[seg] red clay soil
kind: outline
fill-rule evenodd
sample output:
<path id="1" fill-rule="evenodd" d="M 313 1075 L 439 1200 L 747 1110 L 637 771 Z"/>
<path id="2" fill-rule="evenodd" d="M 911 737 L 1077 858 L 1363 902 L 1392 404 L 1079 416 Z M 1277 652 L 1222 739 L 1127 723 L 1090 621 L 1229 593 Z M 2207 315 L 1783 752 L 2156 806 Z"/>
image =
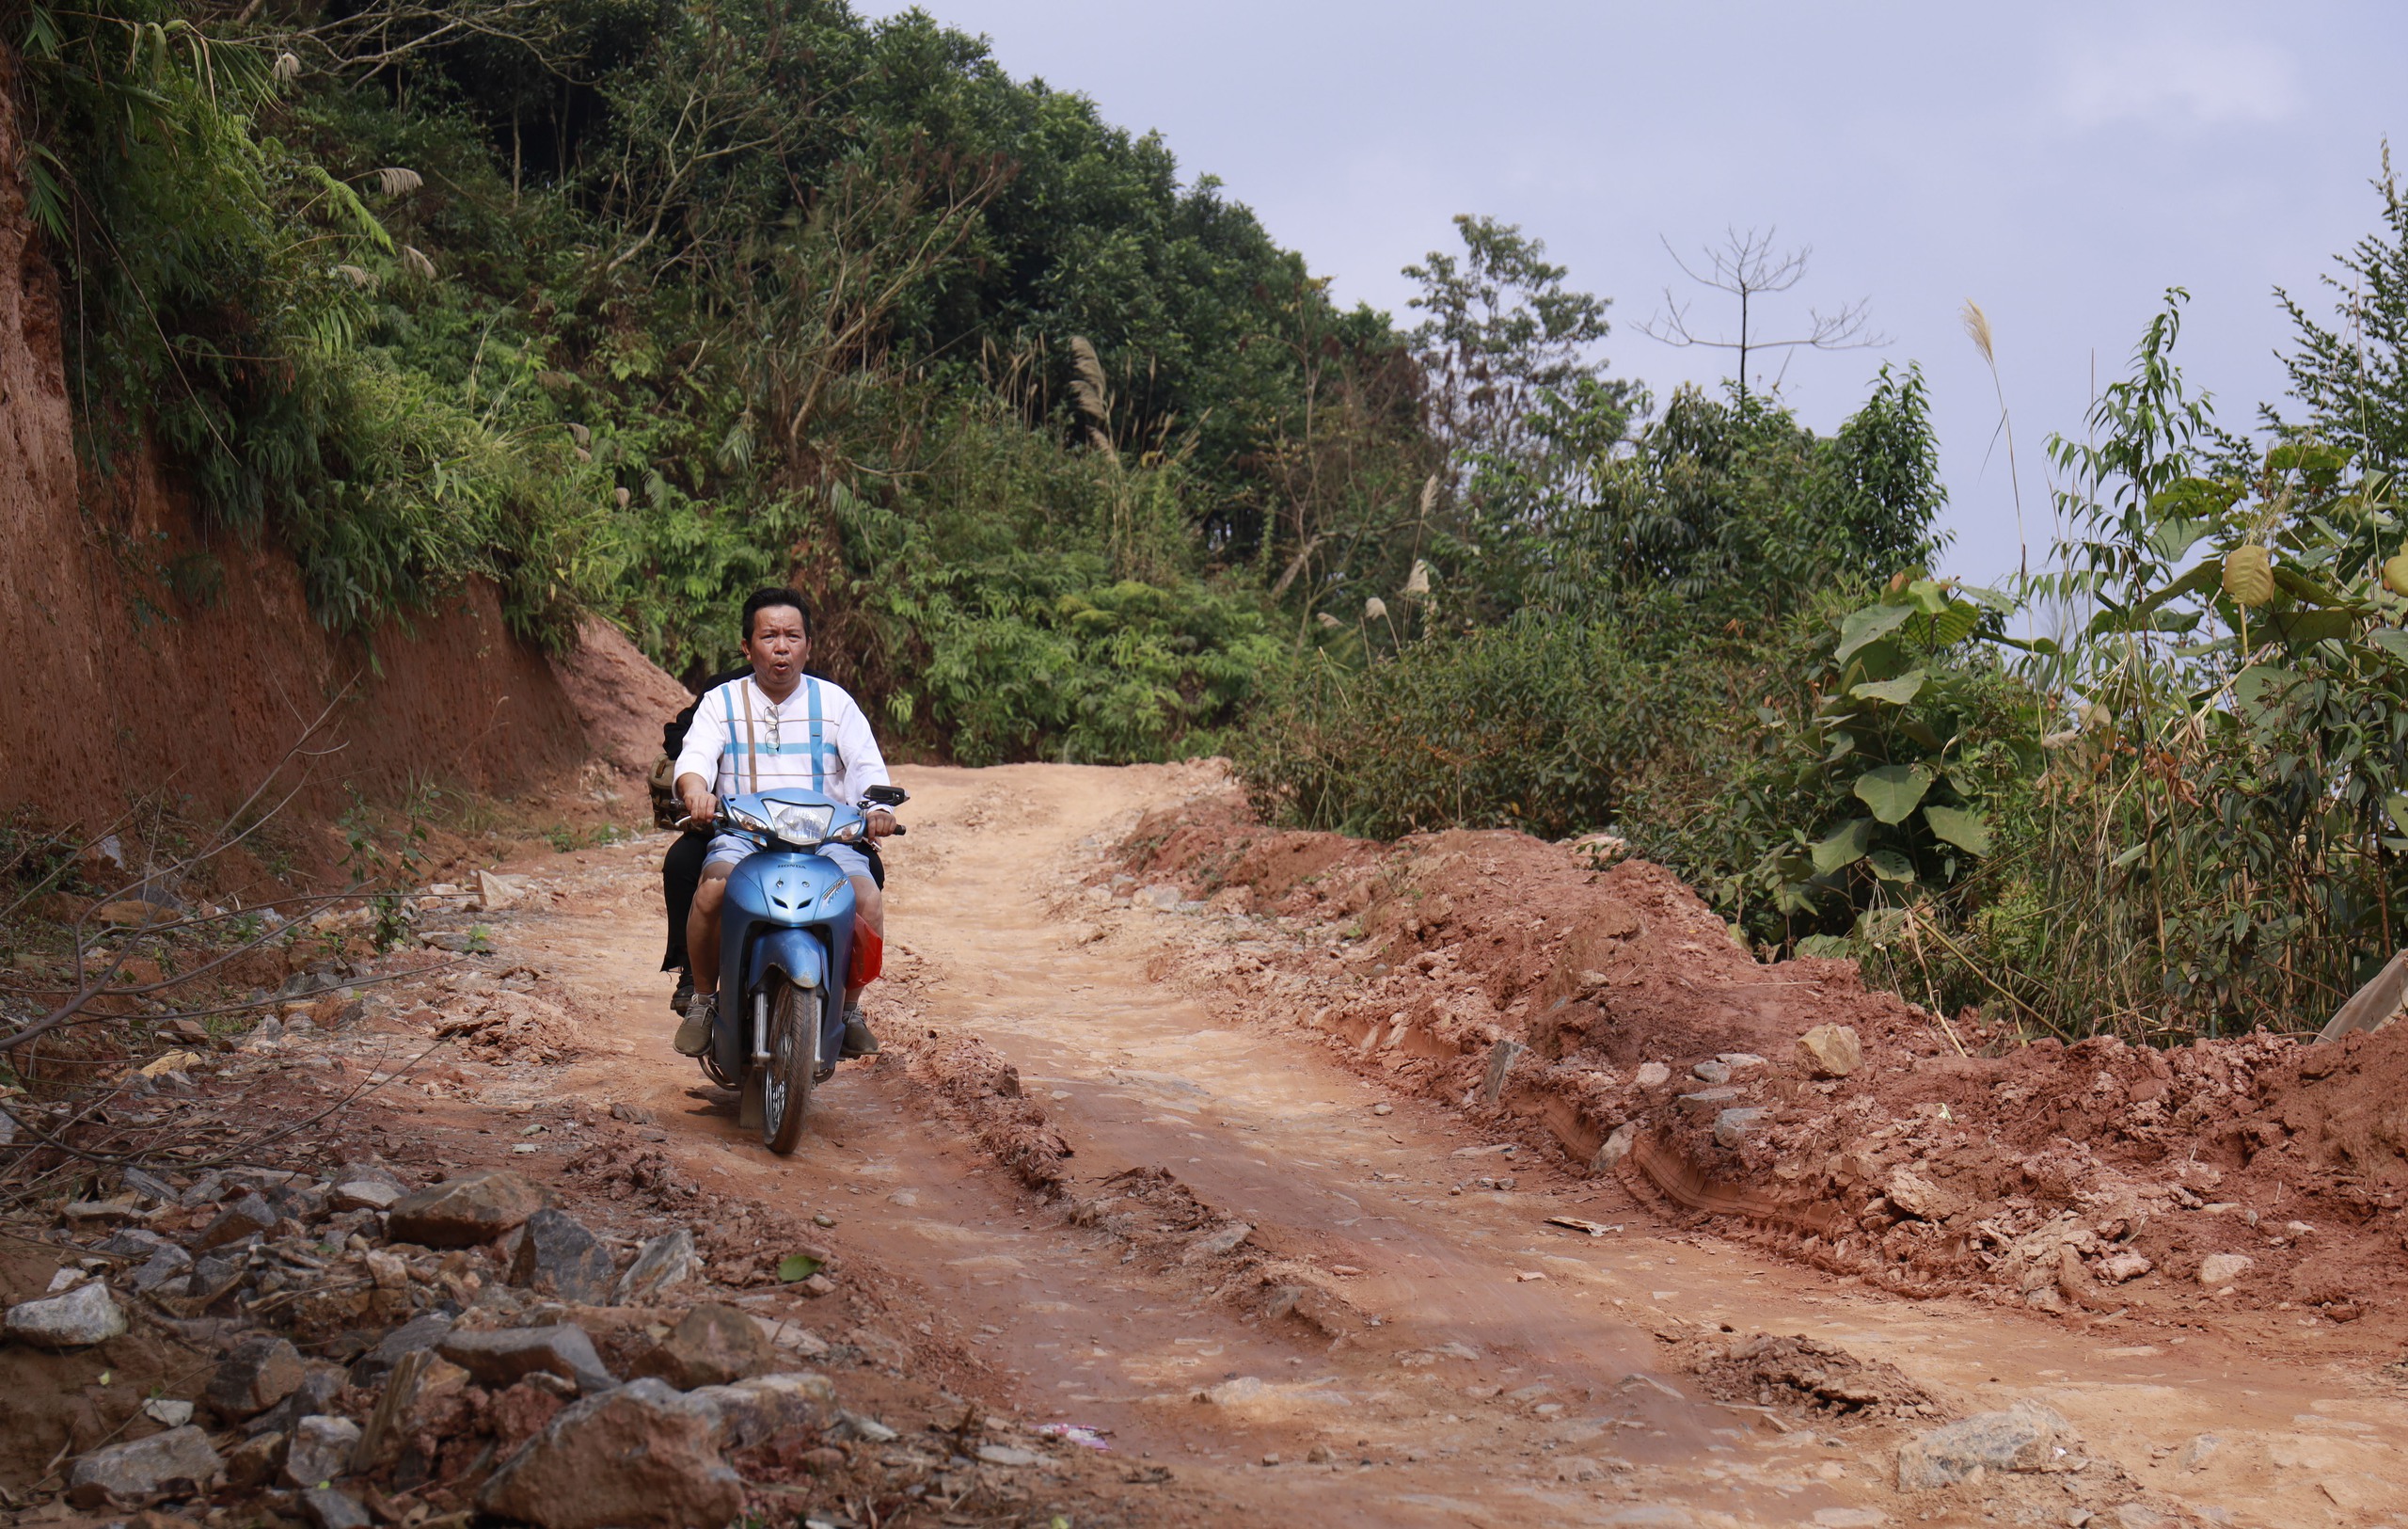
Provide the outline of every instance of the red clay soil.
<path id="1" fill-rule="evenodd" d="M 1125 895 L 1204 898 L 1227 912 L 1277 916 L 1295 940 L 1212 957 L 1182 978 L 1231 982 L 1320 1028 L 1363 1068 L 1557 1145 L 1580 1171 L 1608 1174 L 1668 1209 L 1906 1294 L 1967 1293 L 2066 1312 L 2138 1304 L 2313 1308 L 2344 1322 L 2408 1295 L 2408 1024 L 2327 1045 L 2263 1033 L 2159 1051 L 2108 1038 L 2027 1043 L 1864 987 L 1851 960 L 1757 961 L 1685 884 L 1658 866 L 1629 860 L 1599 872 L 1566 848 L 1509 832 L 1450 832 L 1381 844 L 1259 826 L 1233 791 L 1148 817 L 1124 844 L 1115 884 Z M 1826 1024 L 1853 1030 L 1863 1060 L 1844 1077 L 1816 1077 L 1797 1042 Z M 1505 1069 L 1493 1105 L 1482 1089 L 1500 1059 Z"/>

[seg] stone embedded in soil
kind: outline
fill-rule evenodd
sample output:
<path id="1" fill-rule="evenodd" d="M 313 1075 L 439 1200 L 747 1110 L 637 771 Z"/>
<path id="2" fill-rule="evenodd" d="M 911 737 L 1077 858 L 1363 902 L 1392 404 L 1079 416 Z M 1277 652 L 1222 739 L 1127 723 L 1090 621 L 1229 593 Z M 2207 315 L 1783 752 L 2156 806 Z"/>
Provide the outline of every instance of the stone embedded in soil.
<path id="1" fill-rule="evenodd" d="M 1890 1175 L 1884 1192 L 1893 1206 L 1914 1218 L 1928 1221 L 1941 1221 L 1964 1209 L 1967 1203 L 1964 1197 L 1907 1168 L 1900 1168 Z"/>
<path id="2" fill-rule="evenodd" d="M 2247 1255 L 2233 1253 L 2209 1254 L 2200 1264 L 2197 1278 L 2200 1285 L 2211 1287 L 2228 1285 L 2238 1281 L 2254 1267 L 2255 1260 Z"/>
<path id="3" fill-rule="evenodd" d="M 401 1198 L 388 1210 L 387 1230 L 389 1240 L 436 1249 L 467 1248 L 488 1242 L 524 1224 L 544 1204 L 542 1193 L 525 1179 L 512 1172 L 494 1171 L 444 1181 Z"/>
<path id="4" fill-rule="evenodd" d="M 270 1334 L 259 1334 L 242 1340 L 220 1360 L 205 1394 L 209 1403 L 221 1416 L 236 1421 L 251 1418 L 284 1400 L 300 1387 L 309 1375 L 298 1351 L 287 1339 Z"/>
<path id="5" fill-rule="evenodd" d="M 511 1266 L 511 1282 L 575 1304 L 596 1305 L 606 1302 L 616 1268 L 610 1251 L 580 1221 L 563 1212 L 547 1207 L 534 1213 L 526 1222 Z"/>
<path id="6" fill-rule="evenodd" d="M 727 1447 L 743 1448 L 798 1429 L 816 1430 L 826 1424 L 836 1400 L 833 1388 L 823 1376 L 807 1372 L 784 1372 L 758 1376 L 730 1384 L 698 1388 L 687 1393 L 687 1400 L 712 1408 L 721 1426 Z"/>
<path id="7" fill-rule="evenodd" d="M 344 1383 L 344 1371 L 330 1362 L 312 1359 L 304 1361 L 305 1376 L 300 1385 L 275 1407 L 260 1414 L 244 1425 L 246 1433 L 254 1434 L 271 1431 L 293 1434 L 302 1420 L 312 1415 L 333 1415 Z"/>
<path id="8" fill-rule="evenodd" d="M 175 1247 L 182 1252 L 181 1245 L 146 1229 L 128 1227 L 116 1231 L 106 1239 L 93 1247 L 92 1252 L 138 1262 L 147 1259 L 163 1248 Z"/>
<path id="9" fill-rule="evenodd" d="M 1646 1061 L 1638 1067 L 1634 1075 L 1634 1084 L 1640 1089 L 1656 1087 L 1668 1082 L 1671 1075 L 1671 1067 L 1659 1061 Z"/>
<path id="10" fill-rule="evenodd" d="M 544 1327 L 449 1333 L 436 1346 L 440 1357 L 464 1368 L 482 1384 L 499 1389 L 538 1372 L 561 1377 L 587 1392 L 608 1390 L 618 1383 L 604 1366 L 584 1330 L 570 1323 Z"/>
<path id="11" fill-rule="evenodd" d="M 455 1318 L 441 1312 L 427 1312 L 386 1333 L 372 1348 L 359 1357 L 352 1365 L 351 1378 L 354 1385 L 368 1386 L 386 1377 L 407 1352 L 436 1349 L 453 1328 Z"/>
<path id="12" fill-rule="evenodd" d="M 477 874 L 478 900 L 483 911 L 502 911 L 515 907 L 527 892 L 522 880 L 499 875 L 480 868 Z"/>
<path id="13" fill-rule="evenodd" d="M 1818 1078 L 1840 1078 L 1852 1075 L 1862 1063 L 1862 1045 L 1857 1033 L 1851 1026 L 1822 1024 L 1812 1027 L 1798 1038 L 1796 1048 L 1798 1062 L 1811 1076 Z"/>
<path id="14" fill-rule="evenodd" d="M 1717 1143 L 1727 1148 L 1735 1148 L 1751 1133 L 1764 1123 L 1771 1112 L 1764 1107 L 1734 1107 L 1718 1112 L 1714 1133 Z"/>
<path id="15" fill-rule="evenodd" d="M 2126 1250 L 2110 1255 L 2099 1262 L 2099 1272 L 2100 1277 L 2112 1282 L 2121 1283 L 2150 1272 L 2154 1265 L 2146 1256 L 2133 1251 Z"/>
<path id="16" fill-rule="evenodd" d="M 242 1283 L 248 1272 L 249 1261 L 246 1250 L 238 1248 L 196 1260 L 191 1272 L 188 1297 L 198 1307 L 206 1307 Z"/>
<path id="17" fill-rule="evenodd" d="M 2202 1470 L 2224 1442 L 2219 1436 L 2204 1433 L 2195 1436 L 2188 1441 L 2178 1457 L 2178 1463 L 2183 1470 L 2193 1471 Z"/>
<path id="18" fill-rule="evenodd" d="M 1221 1256 L 1231 1251 L 1250 1236 L 1254 1229 L 1250 1224 L 1231 1221 L 1199 1236 L 1188 1245 L 1180 1259 L 1181 1264 L 1191 1264 Z"/>
<path id="19" fill-rule="evenodd" d="M 1678 1107 L 1693 1113 L 1718 1113 L 1741 1096 L 1737 1089 L 1726 1086 L 1703 1090 L 1676 1096 L 1675 1102 Z"/>
<path id="20" fill-rule="evenodd" d="M 768 1371 L 776 1362 L 768 1339 L 752 1317 L 730 1306 L 705 1303 L 690 1310 L 671 1331 L 635 1362 L 633 1375 L 661 1378 L 682 1391 L 722 1385 Z"/>
<path id="21" fill-rule="evenodd" d="M 1717 1059 L 1708 1059 L 1696 1064 L 1690 1069 L 1692 1076 L 1710 1085 L 1720 1085 L 1728 1082 L 1732 1075 L 1731 1066 Z"/>
<path id="22" fill-rule="evenodd" d="M 642 1378 L 566 1408 L 503 1464 L 478 1495 L 483 1512 L 549 1529 L 684 1529 L 688 1525 L 726 1523 L 743 1508 L 742 1483 L 718 1455 L 722 1427 L 715 1407 L 682 1395 L 658 1379 Z"/>
<path id="23" fill-rule="evenodd" d="M 269 1484 L 281 1469 L 288 1437 L 281 1431 L 272 1431 L 249 1437 L 226 1457 L 225 1470 L 228 1485 L 247 1491 Z"/>
<path id="24" fill-rule="evenodd" d="M 983 1444 L 977 1448 L 976 1457 L 983 1463 L 1009 1468 L 1027 1468 L 1046 1464 L 1048 1457 L 1042 1454 L 1011 1446 L 996 1444 Z M 1273 1455 L 1265 1457 L 1265 1464 L 1275 1465 L 1279 1457 Z"/>
<path id="25" fill-rule="evenodd" d="M 225 1465 L 202 1428 L 187 1425 L 135 1441 L 96 1449 L 77 1459 L 69 1475 L 69 1499 L 78 1507 L 89 1511 L 109 1506 L 135 1507 L 167 1497 L 191 1495 L 207 1489 Z"/>
<path id="26" fill-rule="evenodd" d="M 697 1259 L 691 1232 L 682 1228 L 645 1242 L 626 1271 L 620 1277 L 613 1298 L 615 1305 L 641 1305 L 653 1303 L 663 1293 L 695 1274 Z"/>
<path id="27" fill-rule="evenodd" d="M 361 1435 L 358 1425 L 345 1417 L 314 1414 L 300 1419 L 290 1434 L 283 1472 L 284 1479 L 292 1486 L 304 1489 L 319 1486 L 349 1472 L 351 1459 Z"/>
<path id="28" fill-rule="evenodd" d="M 1591 1164 L 1592 1173 L 1604 1173 L 1614 1168 L 1629 1155 L 1638 1132 L 1637 1122 L 1624 1122 L 1614 1129 L 1601 1144 Z"/>
<path id="29" fill-rule="evenodd" d="M 1901 1491 L 1925 1490 L 1962 1480 L 1978 1467 L 1992 1473 L 2030 1473 L 2048 1469 L 2076 1439 L 2069 1422 L 2052 1409 L 2027 1400 L 2002 1411 L 1981 1413 L 1930 1431 L 1900 1445 L 1897 1454 L 1897 1486 Z"/>
<path id="30" fill-rule="evenodd" d="M 193 1240 L 192 1247 L 196 1252 L 209 1251 L 254 1235 L 264 1235 L 274 1231 L 279 1218 L 277 1211 L 264 1196 L 253 1191 L 228 1206 Z"/>
<path id="31" fill-rule="evenodd" d="M 330 1206 L 337 1211 L 363 1209 L 386 1211 L 407 1194 L 406 1188 L 391 1171 L 380 1163 L 355 1163 L 342 1164 L 332 1177 L 328 1199 Z"/>
<path id="32" fill-rule="evenodd" d="M 191 1256 L 180 1246 L 167 1244 L 129 1273 L 128 1282 L 136 1292 L 166 1294 L 166 1288 L 173 1281 L 185 1280 L 188 1287 L 188 1276 L 195 1264 Z"/>
<path id="33" fill-rule="evenodd" d="M 367 1529 L 372 1521 L 361 1504 L 348 1493 L 333 1488 L 313 1488 L 301 1493 L 301 1506 L 314 1529 Z"/>
<path id="34" fill-rule="evenodd" d="M 8 1308 L 4 1326 L 8 1336 L 36 1348 L 59 1349 L 90 1346 L 124 1333 L 127 1330 L 125 1314 L 103 1283 L 93 1280 L 63 1294 L 29 1300 Z"/>

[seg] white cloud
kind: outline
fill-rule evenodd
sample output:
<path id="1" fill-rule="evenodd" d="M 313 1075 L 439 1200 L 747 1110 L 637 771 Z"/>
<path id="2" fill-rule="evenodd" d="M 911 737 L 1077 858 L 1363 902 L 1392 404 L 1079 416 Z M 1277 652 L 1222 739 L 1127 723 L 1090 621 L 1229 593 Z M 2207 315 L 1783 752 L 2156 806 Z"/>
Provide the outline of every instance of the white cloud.
<path id="1" fill-rule="evenodd" d="M 2065 63 L 2058 92 L 2057 107 L 2073 125 L 2085 129 L 2131 120 L 2178 127 L 2273 123 L 2292 117 L 2304 104 L 2295 61 L 2286 51 L 2262 42 L 2214 40 L 2165 32 L 2083 47 Z"/>

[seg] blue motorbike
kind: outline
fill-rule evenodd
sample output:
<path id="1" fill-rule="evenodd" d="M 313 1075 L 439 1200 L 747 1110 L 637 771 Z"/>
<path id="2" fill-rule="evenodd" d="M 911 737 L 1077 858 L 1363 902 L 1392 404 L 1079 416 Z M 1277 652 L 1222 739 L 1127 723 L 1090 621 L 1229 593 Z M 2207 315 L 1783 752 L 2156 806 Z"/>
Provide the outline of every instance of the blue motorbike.
<path id="1" fill-rule="evenodd" d="M 800 1142 L 812 1089 L 832 1074 L 843 1038 L 842 996 L 847 988 L 876 978 L 881 951 L 856 918 L 855 893 L 845 872 L 817 852 L 824 844 L 858 844 L 866 838 L 863 810 L 804 788 L 784 788 L 725 799 L 714 828 L 750 839 L 758 847 L 730 873 L 722 910 L 718 1016 L 712 1046 L 698 1059 L 711 1081 L 738 1093 L 740 1128 L 758 1131 L 763 1143 L 778 1155 L 789 1155 Z M 898 807 L 909 796 L 900 787 L 871 787 L 862 805 Z"/>

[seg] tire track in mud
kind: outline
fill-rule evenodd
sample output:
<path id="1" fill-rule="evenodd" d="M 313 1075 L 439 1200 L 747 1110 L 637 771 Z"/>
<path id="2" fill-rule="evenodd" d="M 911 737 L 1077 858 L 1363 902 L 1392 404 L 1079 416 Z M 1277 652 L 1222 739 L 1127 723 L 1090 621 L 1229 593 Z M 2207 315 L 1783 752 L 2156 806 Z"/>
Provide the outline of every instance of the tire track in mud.
<path id="1" fill-rule="evenodd" d="M 1818 1275 L 1656 1225 L 1617 1185 L 1560 1176 L 1424 1100 L 1397 1098 L 1338 1063 L 1322 1035 L 1234 995 L 1183 994 L 1173 980 L 1195 929 L 1148 913 L 1115 933 L 1045 913 L 1069 855 L 1202 784 L 1195 768 L 1011 767 L 987 772 L 909 770 L 913 833 L 892 859 L 890 974 L 870 1003 L 891 1050 L 877 1065 L 850 1064 L 816 1097 L 811 1132 L 794 1159 L 774 1161 L 688 1094 L 695 1076 L 666 1050 L 665 980 L 647 970 L 658 916 L 638 855 L 621 906 L 563 923 L 562 938 L 587 954 L 631 1054 L 600 1064 L 591 1085 L 649 1104 L 679 1157 L 720 1187 L 829 1216 L 829 1235 L 931 1292 L 921 1332 L 956 1334 L 989 1385 L 1036 1417 L 1109 1427 L 1135 1479 L 1160 1467 L 1235 1499 L 1347 1522 L 1806 1522 L 1816 1513 L 1926 1512 L 1885 1485 L 1899 1423 L 1790 1423 L 1704 1397 L 1681 1359 L 1715 1334 L 1800 1333 L 1910 1373 L 1942 1416 L 2032 1394 L 2069 1412 L 2100 1449 L 2145 1455 L 2166 1428 L 2228 1425 L 2227 1396 L 2199 1388 L 2236 1355 L 2040 1328 L 1967 1305 L 1858 1298 Z M 2270 1418 L 2313 1410 L 2313 1386 L 2290 1383 L 2255 1406 Z M 1614 1227 L 1599 1237 L 1545 1223 L 1558 1214 Z"/>

